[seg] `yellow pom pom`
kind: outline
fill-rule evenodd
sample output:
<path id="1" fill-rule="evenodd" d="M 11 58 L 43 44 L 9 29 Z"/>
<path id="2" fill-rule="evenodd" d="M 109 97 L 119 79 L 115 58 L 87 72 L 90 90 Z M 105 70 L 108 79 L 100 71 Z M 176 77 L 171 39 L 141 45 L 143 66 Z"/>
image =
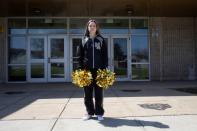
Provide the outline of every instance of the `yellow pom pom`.
<path id="1" fill-rule="evenodd" d="M 93 77 L 92 79 L 92 75 L 90 71 L 84 70 L 78 69 L 80 70 L 74 70 L 76 71 L 72 72 L 72 83 L 73 83 L 79 87 L 84 88 L 82 87 L 89 86 L 91 84 Z"/>
<path id="2" fill-rule="evenodd" d="M 106 89 L 107 89 L 111 84 L 112 86 L 115 81 L 115 73 L 107 69 L 103 69 L 102 71 L 100 68 L 97 72 L 96 82 L 97 81 L 96 83 L 98 86 L 103 88 Z"/>

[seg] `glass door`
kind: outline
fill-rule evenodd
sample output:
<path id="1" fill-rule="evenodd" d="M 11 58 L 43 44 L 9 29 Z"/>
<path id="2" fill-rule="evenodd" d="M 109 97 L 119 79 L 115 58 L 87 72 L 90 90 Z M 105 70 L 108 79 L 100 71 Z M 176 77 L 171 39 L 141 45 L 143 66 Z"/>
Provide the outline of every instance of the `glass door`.
<path id="1" fill-rule="evenodd" d="M 116 73 L 116 77 L 118 81 L 126 80 L 130 80 L 129 79 L 130 70 L 128 64 L 129 66 L 129 51 L 128 40 L 129 40 L 127 36 L 112 36 L 111 39 L 111 46 L 112 52 L 111 50 L 112 66 L 112 70 Z"/>
<path id="2" fill-rule="evenodd" d="M 46 62 L 47 54 L 47 47 L 46 43 L 47 41 L 46 36 L 30 36 L 28 39 L 28 70 L 27 74 L 28 78 L 28 81 L 33 82 L 46 82 L 47 80 L 47 60 Z"/>
<path id="3" fill-rule="evenodd" d="M 82 38 L 84 37 L 80 36 L 71 36 L 70 39 L 71 37 L 70 42 L 71 44 L 70 49 L 71 47 L 70 52 L 70 57 L 71 55 L 70 62 L 71 60 L 70 64 L 71 62 L 70 68 L 71 66 L 71 74 L 72 72 L 72 71 L 76 70 L 79 63 L 78 62 L 77 52 L 78 52 L 80 44 L 82 43 Z"/>
<path id="4" fill-rule="evenodd" d="M 66 74 L 67 74 L 68 62 L 64 62 L 67 60 L 66 54 L 67 52 L 66 43 L 65 45 L 67 38 L 65 36 L 61 36 L 57 35 L 59 36 L 49 36 L 48 39 L 48 56 L 47 60 L 48 66 L 48 81 L 50 82 L 54 82 L 65 81 L 67 77 Z"/>
<path id="5" fill-rule="evenodd" d="M 107 35 L 104 34 L 103 36 L 105 41 L 107 45 L 108 55 L 108 67 L 111 71 L 113 69 L 112 67 L 112 63 L 111 54 L 110 56 L 111 52 L 111 47 L 110 49 L 111 45 L 110 41 L 110 37 L 111 36 Z"/>

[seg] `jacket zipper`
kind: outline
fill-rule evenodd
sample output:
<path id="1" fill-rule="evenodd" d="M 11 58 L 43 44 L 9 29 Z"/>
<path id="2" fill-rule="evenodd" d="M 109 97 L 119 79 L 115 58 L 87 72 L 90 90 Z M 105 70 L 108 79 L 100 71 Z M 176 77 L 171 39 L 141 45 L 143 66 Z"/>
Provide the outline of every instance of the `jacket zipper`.
<path id="1" fill-rule="evenodd" d="M 94 68 L 94 38 L 92 38 L 93 44 L 93 70 Z"/>

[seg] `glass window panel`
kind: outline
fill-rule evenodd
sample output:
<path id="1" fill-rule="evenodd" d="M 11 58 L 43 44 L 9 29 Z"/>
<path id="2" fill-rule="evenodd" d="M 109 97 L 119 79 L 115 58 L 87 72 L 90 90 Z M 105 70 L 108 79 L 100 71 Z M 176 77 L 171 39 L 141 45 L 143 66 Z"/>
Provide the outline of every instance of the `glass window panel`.
<path id="1" fill-rule="evenodd" d="M 31 64 L 31 78 L 44 78 L 44 64 L 40 63 L 41 64 Z"/>
<path id="2" fill-rule="evenodd" d="M 131 28 L 134 29 L 148 29 L 148 20 L 146 19 L 131 19 Z"/>
<path id="3" fill-rule="evenodd" d="M 26 26 L 26 19 L 8 19 L 8 33 L 11 34 L 25 34 L 26 32 L 26 28 L 25 30 Z"/>
<path id="4" fill-rule="evenodd" d="M 8 19 L 8 27 L 11 28 L 26 28 L 26 19 Z"/>
<path id="5" fill-rule="evenodd" d="M 135 80 L 145 80 L 149 79 L 149 65 L 147 64 L 133 64 L 132 67 L 132 79 Z"/>
<path id="6" fill-rule="evenodd" d="M 114 71 L 118 77 L 127 77 L 127 38 L 115 38 L 113 39 L 114 49 Z"/>
<path id="7" fill-rule="evenodd" d="M 129 30 L 129 19 L 119 19 L 107 18 L 105 19 L 96 19 L 96 20 L 99 24 L 100 29 L 101 33 L 110 34 L 108 33 L 117 34 L 127 34 Z"/>
<path id="8" fill-rule="evenodd" d="M 73 42 L 72 45 L 73 59 L 73 70 L 75 70 L 78 66 L 79 63 L 78 62 L 77 52 L 78 52 L 80 44 L 82 43 L 82 39 L 80 38 L 73 38 L 72 41 Z"/>
<path id="9" fill-rule="evenodd" d="M 44 38 L 31 38 L 30 43 L 31 55 L 31 59 L 44 59 Z"/>
<path id="10" fill-rule="evenodd" d="M 61 28 L 67 28 L 67 20 L 65 19 L 57 19 L 48 18 L 44 19 L 29 19 L 28 22 L 28 27 L 31 28 L 58 28 L 56 29 Z"/>
<path id="11" fill-rule="evenodd" d="M 26 81 L 26 66 L 8 66 L 8 81 Z"/>
<path id="12" fill-rule="evenodd" d="M 28 24 L 29 27 L 28 32 L 30 34 L 46 34 L 50 33 L 52 34 L 63 33 L 67 33 L 67 20 L 65 19 L 57 19 L 48 18 L 44 19 L 29 19 Z"/>
<path id="13" fill-rule="evenodd" d="M 148 20 L 146 19 L 131 19 L 131 34 L 148 34 Z"/>
<path id="14" fill-rule="evenodd" d="M 108 33 L 119 34 L 124 34 L 128 33 L 129 29 L 129 19 L 115 19 L 109 18 L 107 19 L 95 19 L 99 25 L 101 33 L 106 33 L 104 34 Z M 70 33 L 73 34 L 83 34 L 85 32 L 85 28 L 88 21 L 88 19 L 71 19 L 70 22 Z"/>
<path id="15" fill-rule="evenodd" d="M 128 29 L 129 27 L 129 19 L 117 19 L 111 18 L 107 18 L 105 19 L 96 19 L 96 21 L 100 24 L 98 25 L 102 28 L 109 29 L 115 29 L 113 28 L 118 29 Z"/>
<path id="16" fill-rule="evenodd" d="M 132 37 L 131 35 L 131 40 L 132 56 L 132 62 L 148 62 L 149 60 L 149 50 L 148 41 L 148 37 L 146 36 L 137 36 L 133 35 Z"/>
<path id="17" fill-rule="evenodd" d="M 26 62 L 26 44 L 25 37 L 9 37 L 9 64 L 25 64 Z"/>
<path id="18" fill-rule="evenodd" d="M 73 34 L 83 34 L 85 31 L 86 24 L 88 21 L 88 19 L 80 19 L 72 18 L 74 19 L 70 19 L 70 33 Z"/>
<path id="19" fill-rule="evenodd" d="M 64 63 L 52 63 L 51 66 L 51 78 L 64 78 Z"/>
<path id="20" fill-rule="evenodd" d="M 51 58 L 55 59 L 56 58 L 64 58 L 64 39 L 56 38 L 52 38 L 51 41 Z"/>

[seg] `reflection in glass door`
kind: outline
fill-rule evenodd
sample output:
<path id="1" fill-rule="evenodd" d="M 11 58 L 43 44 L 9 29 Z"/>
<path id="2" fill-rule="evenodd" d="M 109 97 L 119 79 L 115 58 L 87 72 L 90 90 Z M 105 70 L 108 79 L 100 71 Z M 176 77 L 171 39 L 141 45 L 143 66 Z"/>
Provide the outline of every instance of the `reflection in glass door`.
<path id="1" fill-rule="evenodd" d="M 71 47 L 70 51 L 71 57 L 71 67 L 70 65 L 71 69 L 71 72 L 77 69 L 78 63 L 79 65 L 78 60 L 77 53 L 79 49 L 79 47 L 82 42 L 82 35 L 81 37 L 79 36 L 74 36 L 76 37 L 71 37 Z"/>
<path id="2" fill-rule="evenodd" d="M 66 70 L 68 63 L 65 63 L 66 57 L 65 53 L 67 53 L 65 45 L 66 41 L 66 37 L 64 36 L 52 36 L 48 37 L 48 56 L 47 60 L 48 66 L 48 81 L 65 81 L 67 72 Z"/>
<path id="3" fill-rule="evenodd" d="M 47 66 L 46 60 L 47 54 L 46 55 L 47 50 L 46 45 L 46 37 L 44 36 L 32 36 L 28 38 L 28 81 L 33 82 L 46 82 L 47 80 L 47 70 L 46 66 Z"/>
<path id="4" fill-rule="evenodd" d="M 132 62 L 130 67 L 132 68 L 132 80 L 149 80 L 150 76 L 149 75 L 149 51 L 148 36 L 146 35 L 132 35 L 131 38 L 131 52 L 132 52 L 131 56 L 131 60 Z"/>
<path id="5" fill-rule="evenodd" d="M 128 55 L 129 57 L 128 52 L 129 52 L 128 43 L 128 37 L 120 36 L 116 36 L 118 37 L 113 36 L 112 39 L 112 57 L 113 65 L 113 69 L 116 74 L 117 80 L 127 80 L 129 77 L 128 60 Z"/>

